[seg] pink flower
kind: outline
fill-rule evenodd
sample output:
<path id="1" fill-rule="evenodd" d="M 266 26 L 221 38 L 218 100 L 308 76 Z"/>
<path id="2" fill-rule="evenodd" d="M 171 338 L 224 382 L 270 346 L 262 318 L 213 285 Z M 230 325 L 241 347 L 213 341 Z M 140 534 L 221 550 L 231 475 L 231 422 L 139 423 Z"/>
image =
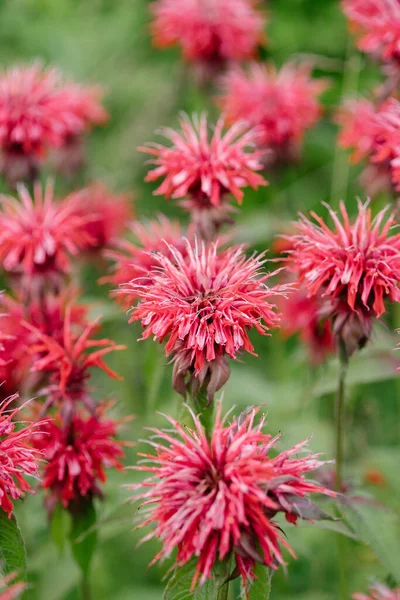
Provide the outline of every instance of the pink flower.
<path id="1" fill-rule="evenodd" d="M 123 446 L 127 444 L 116 439 L 117 429 L 121 422 L 104 417 L 107 407 L 103 405 L 97 407 L 96 416 L 84 417 L 78 412 L 68 426 L 64 427 L 59 416 L 40 427 L 44 434 L 34 439 L 35 447 L 43 453 L 47 461 L 43 475 L 43 487 L 50 491 L 47 503 L 50 512 L 60 500 L 65 508 L 72 502 L 88 496 L 102 496 L 99 485 L 107 480 L 105 469 L 123 469 L 121 459 L 124 458 Z"/>
<path id="2" fill-rule="evenodd" d="M 34 187 L 33 199 L 25 187 L 19 186 L 19 200 L 9 196 L 0 196 L 1 209 L 0 216 L 0 259 L 4 270 L 15 275 L 22 276 L 27 292 L 34 293 L 37 287 L 51 283 L 55 287 L 61 276 L 70 271 L 70 256 L 77 256 L 82 249 L 92 241 L 85 229 L 90 218 L 77 215 L 78 200 L 76 195 L 57 202 L 54 198 L 52 184 L 48 183 L 45 190 L 37 183 Z"/>
<path id="3" fill-rule="evenodd" d="M 21 428 L 16 429 L 17 424 L 14 419 L 20 409 L 10 410 L 6 408 L 18 397 L 15 395 L 0 403 L 0 508 L 7 513 L 10 519 L 14 506 L 13 501 L 24 496 L 26 491 L 33 493 L 28 482 L 24 477 L 29 476 L 37 477 L 38 470 L 39 452 L 31 448 L 29 444 L 32 437 L 37 434 L 38 424 L 33 423 Z"/>
<path id="4" fill-rule="evenodd" d="M 141 484 L 133 485 L 131 489 L 138 490 L 147 518 L 140 525 L 154 524 L 155 528 L 145 539 L 159 538 L 164 546 L 153 562 L 170 555 L 177 548 L 176 565 L 181 566 L 196 556 L 197 564 L 193 580 L 193 587 L 211 577 L 214 565 L 233 553 L 244 584 L 254 577 L 254 566 L 258 562 L 275 569 L 284 563 L 280 546 L 285 547 L 293 554 L 278 525 L 273 519 L 277 512 L 283 512 L 288 522 L 295 523 L 299 517 L 308 519 L 321 518 L 321 511 L 311 503 L 309 494 L 318 493 L 334 496 L 334 493 L 306 479 L 305 474 L 318 468 L 323 464 L 316 455 L 299 456 L 307 442 L 303 442 L 289 450 L 270 456 L 270 451 L 279 439 L 263 432 L 264 419 L 255 425 L 257 410 L 253 408 L 228 425 L 221 418 L 221 406 L 219 405 L 212 439 L 208 440 L 197 416 L 193 415 L 195 430 L 182 426 L 171 417 L 166 417 L 175 430 L 175 435 L 168 431 L 153 429 L 154 437 L 149 443 L 155 448 L 155 454 L 139 454 L 145 459 L 134 469 L 152 474 Z"/>
<path id="5" fill-rule="evenodd" d="M 357 162 L 364 158 L 368 158 L 370 162 L 375 168 L 374 175 L 379 168 L 380 181 L 384 175 L 383 183 L 391 177 L 396 189 L 400 189 L 400 102 L 394 98 L 390 98 L 376 108 L 370 102 L 363 100 L 348 104 L 342 111 L 338 118 L 343 127 L 339 140 L 340 144 L 345 148 L 353 149 L 353 160 Z M 368 174 L 364 177 L 368 183 L 372 178 Z"/>
<path id="6" fill-rule="evenodd" d="M 123 293 L 129 294 L 131 289 L 134 298 L 139 297 L 140 301 L 133 311 L 130 321 L 141 321 L 144 329 L 142 340 L 152 337 L 161 342 L 166 339 L 166 355 L 178 361 L 183 358 L 186 373 L 202 378 L 205 370 L 220 363 L 225 354 L 234 359 L 243 351 L 254 354 L 254 349 L 248 335 L 249 330 L 254 328 L 262 335 L 267 335 L 269 328 L 279 326 L 279 317 L 275 311 L 275 306 L 268 302 L 285 290 L 284 286 L 269 288 L 265 283 L 272 274 L 262 274 L 261 270 L 265 260 L 263 256 L 246 258 L 241 247 L 218 251 L 218 243 L 206 247 L 203 243 L 192 245 L 186 240 L 186 257 L 177 248 L 169 247 L 172 258 L 160 253 L 152 254 L 160 266 L 154 272 L 152 284 L 148 287 L 146 277 L 143 282 L 139 279 L 122 288 Z M 183 374 L 181 366 L 177 366 L 178 371 Z M 176 387 L 181 391 L 181 386 L 175 382 Z M 209 390 L 210 397 L 216 390 Z"/>
<path id="7" fill-rule="evenodd" d="M 20 598 L 25 588 L 25 583 L 22 582 L 12 583 L 15 578 L 15 574 L 11 572 L 11 574 L 5 577 L 0 577 L 0 600 L 15 600 L 18 598 Z"/>
<path id="8" fill-rule="evenodd" d="M 205 62 L 219 65 L 229 61 L 239 61 L 257 56 L 257 48 L 265 39 L 264 32 L 265 20 L 263 14 L 255 9 L 260 0 L 191 0 L 186 0 L 184 11 L 180 0 L 157 0 L 151 4 L 151 8 L 154 18 L 152 25 L 153 39 L 156 46 L 163 47 L 174 45 L 181 46 L 184 58 L 189 61 Z"/>
<path id="9" fill-rule="evenodd" d="M 342 5 L 344 12 L 356 34 L 359 34 L 358 46 L 360 50 L 378 56 L 385 61 L 392 60 L 398 61 L 400 57 L 400 5 L 398 0 L 343 0 Z"/>
<path id="10" fill-rule="evenodd" d="M 306 288 L 301 287 L 293 291 L 285 300 L 284 298 L 279 305 L 282 313 L 281 320 L 281 330 L 284 335 L 291 336 L 297 333 L 301 341 L 308 347 L 311 363 L 318 364 L 325 361 L 327 357 L 335 351 L 335 346 L 334 339 L 330 322 L 323 319 L 324 315 L 323 300 L 316 295 L 309 297 Z"/>
<path id="11" fill-rule="evenodd" d="M 312 80 L 310 67 L 306 64 L 299 66 L 292 64 L 286 64 L 279 72 L 271 65 L 252 64 L 247 72 L 239 68 L 233 69 L 223 80 L 224 90 L 220 100 L 221 107 L 227 116 L 228 121 L 233 122 L 244 119 L 257 128 L 259 145 L 266 148 L 270 148 L 281 154 L 282 152 L 292 154 L 296 147 L 302 140 L 307 129 L 311 128 L 321 116 L 321 107 L 318 97 L 326 87 L 326 82 L 322 80 Z"/>
<path id="12" fill-rule="evenodd" d="M 358 200 L 358 215 L 354 223 L 350 222 L 344 203 L 340 204 L 341 220 L 331 208 L 327 206 L 334 225 L 331 230 L 317 214 L 311 213 L 315 223 L 302 216 L 296 226 L 298 234 L 289 238 L 294 247 L 289 253 L 289 269 L 297 274 L 309 297 L 319 296 L 326 301 L 325 312 L 335 317 L 334 330 L 348 345 L 348 353 L 354 351 L 358 345 L 363 346 L 370 337 L 373 318 L 379 318 L 385 311 L 385 301 L 400 302 L 400 234 L 389 236 L 390 228 L 395 222 L 394 212 L 385 220 L 386 209 L 380 212 L 373 221 L 368 203 L 363 204 Z"/>
<path id="13" fill-rule="evenodd" d="M 369 595 L 361 594 L 357 593 L 352 596 L 353 600 L 400 600 L 400 588 L 394 589 L 390 589 L 382 584 L 377 584 L 370 588 L 370 591 Z"/>
<path id="14" fill-rule="evenodd" d="M 62 413 L 65 421 L 69 423 L 76 409 L 76 402 L 82 402 L 92 413 L 94 409 L 94 403 L 87 384 L 90 374 L 89 370 L 93 368 L 101 369 L 110 377 L 117 379 L 118 375 L 103 361 L 104 356 L 114 351 L 126 349 L 124 345 L 118 345 L 110 339 L 93 339 L 93 334 L 98 328 L 99 318 L 83 327 L 77 327 L 73 320 L 73 309 L 70 304 L 65 310 L 62 335 L 61 339 L 48 335 L 30 323 L 25 322 L 25 327 L 35 335 L 36 339 L 31 343 L 30 352 L 35 358 L 32 368 L 32 372 L 49 374 L 49 384 L 38 392 L 46 398 L 44 411 L 57 402 L 62 404 Z"/>
<path id="15" fill-rule="evenodd" d="M 138 149 L 155 157 L 150 163 L 157 166 L 146 176 L 146 181 L 155 181 L 161 177 L 165 178 L 161 185 L 154 193 L 169 198 L 182 198 L 189 196 L 194 207 L 208 209 L 221 206 L 227 194 L 232 194 L 238 202 L 242 202 L 244 194 L 242 188 L 249 186 L 255 189 L 267 183 L 257 171 L 263 168 L 261 160 L 262 153 L 253 148 L 257 135 L 243 122 L 237 122 L 223 134 L 224 121 L 221 117 L 215 127 L 211 140 L 209 138 L 206 114 L 202 114 L 191 123 L 187 116 L 181 119 L 181 134 L 169 128 L 162 130 L 163 135 L 171 141 L 172 147 L 152 143 Z"/>
<path id="16" fill-rule="evenodd" d="M 128 222 L 132 217 L 131 200 L 129 194 L 116 194 L 110 191 L 107 187 L 100 183 L 95 183 L 76 192 L 76 214 L 83 219 L 84 224 L 83 228 L 87 238 L 87 248 L 89 251 L 96 252 L 109 245 L 118 236 L 123 232 Z M 74 198 L 74 194 L 71 194 L 70 200 Z"/>
<path id="17" fill-rule="evenodd" d="M 172 258 L 170 247 L 177 248 L 184 256 L 186 252 L 186 245 L 183 232 L 179 222 L 169 220 L 163 215 L 159 215 L 157 220 L 141 223 L 137 221 L 131 224 L 130 229 L 135 241 L 121 240 L 115 240 L 115 249 L 106 251 L 104 255 L 114 263 L 111 268 L 111 274 L 101 278 L 100 282 L 110 284 L 115 287 L 122 286 L 140 277 L 141 284 L 145 285 L 144 278 L 147 278 L 147 285 L 150 286 L 152 282 L 154 269 L 160 265 L 154 253 L 163 253 Z M 128 293 L 124 294 L 124 287 L 120 290 L 112 293 L 128 308 L 132 303 L 132 288 L 129 288 Z M 185 235 L 191 240 L 191 228 Z"/>

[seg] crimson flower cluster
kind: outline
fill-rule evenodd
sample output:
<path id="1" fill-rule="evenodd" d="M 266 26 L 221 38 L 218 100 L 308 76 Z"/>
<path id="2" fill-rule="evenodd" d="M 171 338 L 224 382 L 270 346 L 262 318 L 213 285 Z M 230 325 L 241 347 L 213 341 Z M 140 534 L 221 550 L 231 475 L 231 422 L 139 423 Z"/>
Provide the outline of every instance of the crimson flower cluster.
<path id="1" fill-rule="evenodd" d="M 395 221 L 394 213 L 387 216 L 387 208 L 383 210 L 373 219 L 368 203 L 364 204 L 358 201 L 358 218 L 351 224 L 344 203 L 340 204 L 341 220 L 331 208 L 327 206 L 334 226 L 331 230 L 321 217 L 311 212 L 314 222 L 302 216 L 296 225 L 296 234 L 288 238 L 293 248 L 289 251 L 288 268 L 297 275 L 309 298 L 317 297 L 323 299 L 322 315 L 332 320 L 334 333 L 345 345 L 348 354 L 352 354 L 358 347 L 362 347 L 369 340 L 374 319 L 380 318 L 386 311 L 385 302 L 400 302 L 400 234 L 391 235 L 390 231 Z"/>
<path id="2" fill-rule="evenodd" d="M 298 153 L 299 145 L 306 131 L 314 125 L 321 116 L 322 111 L 318 96 L 326 89 L 326 82 L 322 80 L 312 80 L 310 67 L 306 64 L 302 65 L 287 64 L 278 72 L 274 66 L 254 63 L 246 71 L 238 67 L 231 70 L 223 79 L 223 91 L 219 102 L 229 122 L 245 120 L 258 129 L 257 141 L 260 147 L 272 150 L 274 159 L 295 157 Z"/>
<path id="3" fill-rule="evenodd" d="M 64 167 L 69 157 L 67 148 L 75 145 L 82 135 L 94 125 L 104 123 L 108 117 L 101 103 L 102 91 L 97 88 L 87 88 L 66 81 L 55 68 L 47 69 L 37 62 L 31 66 L 14 67 L 0 74 L 0 147 L 2 154 L 2 169 L 11 184 L 23 180 L 34 179 L 45 156 L 52 149 L 64 149 L 62 160 Z"/>
<path id="4" fill-rule="evenodd" d="M 257 10 L 258 0 L 193 0 L 187 0 L 184 11 L 179 0 L 157 0 L 150 5 L 153 16 L 152 29 L 154 45 L 161 47 L 166 47 L 172 45 L 179 45 L 186 60 L 203 66 L 212 71 L 222 68 L 229 62 L 245 60 L 256 56 L 259 45 L 265 42 L 264 30 L 265 20 L 261 11 Z"/>
<path id="5" fill-rule="evenodd" d="M 400 588 L 394 589 L 390 589 L 386 586 L 382 584 L 377 584 L 370 588 L 369 594 L 365 594 L 357 593 L 352 596 L 353 600 L 400 600 Z"/>
<path id="6" fill-rule="evenodd" d="M 290 449 L 270 456 L 279 436 L 274 437 L 263 432 L 264 418 L 256 423 L 257 410 L 252 409 L 228 425 L 222 418 L 219 404 L 213 435 L 209 440 L 198 418 L 193 414 L 194 430 L 185 428 L 173 418 L 167 417 L 175 432 L 151 429 L 155 436 L 149 442 L 155 450 L 155 454 L 140 454 L 144 460 L 134 469 L 150 473 L 150 477 L 139 484 L 131 486 L 136 492 L 135 499 L 142 498 L 145 515 L 140 526 L 153 524 L 155 529 L 144 539 L 159 538 L 163 547 L 153 561 L 170 556 L 177 548 L 176 563 L 179 567 L 194 558 L 197 563 L 192 584 L 193 588 L 211 578 L 213 569 L 217 562 L 232 556 L 245 586 L 253 579 L 256 562 L 276 569 L 283 564 L 282 547 L 294 554 L 274 518 L 277 513 L 283 513 L 289 523 L 296 523 L 298 518 L 317 519 L 321 513 L 313 504 L 309 496 L 314 493 L 335 496 L 335 493 L 309 480 L 304 476 L 324 464 L 317 455 L 300 456 L 307 442 L 303 442 Z"/>
<path id="7" fill-rule="evenodd" d="M 139 278 L 122 287 L 122 291 L 127 297 L 131 293 L 134 299 L 139 298 L 139 303 L 135 306 L 130 321 L 141 321 L 144 330 L 142 340 L 151 337 L 162 342 L 166 339 L 165 351 L 167 356 L 171 356 L 174 363 L 173 383 L 176 390 L 184 396 L 187 386 L 205 386 L 210 401 L 214 394 L 226 381 L 229 375 L 228 358 L 236 359 L 242 351 L 254 354 L 254 349 L 247 333 L 254 328 L 262 335 L 267 335 L 270 328 L 278 326 L 279 320 L 274 301 L 284 291 L 286 287 L 268 287 L 266 282 L 271 275 L 261 273 L 265 259 L 263 255 L 246 258 L 242 248 L 232 247 L 226 250 L 219 250 L 217 242 L 210 245 L 185 241 L 186 251 L 183 255 L 177 248 L 169 247 L 171 257 L 161 253 L 152 254 L 160 267 L 154 270 L 151 285 Z"/>

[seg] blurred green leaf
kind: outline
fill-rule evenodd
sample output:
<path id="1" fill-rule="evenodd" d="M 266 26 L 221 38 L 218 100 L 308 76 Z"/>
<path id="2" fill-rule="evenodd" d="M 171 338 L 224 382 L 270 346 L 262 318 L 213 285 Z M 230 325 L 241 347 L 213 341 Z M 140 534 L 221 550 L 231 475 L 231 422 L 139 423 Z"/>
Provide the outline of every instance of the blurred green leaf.
<path id="1" fill-rule="evenodd" d="M 71 546 L 73 557 L 80 568 L 85 578 L 88 576 L 90 565 L 92 559 L 96 548 L 97 540 L 97 532 L 94 526 L 96 522 L 96 512 L 92 499 L 80 503 L 79 509 L 75 511 L 72 517 L 72 521 L 70 535 Z"/>
<path id="2" fill-rule="evenodd" d="M 50 529 L 51 535 L 53 540 L 61 552 L 65 546 L 65 542 L 68 536 L 68 532 L 70 527 L 70 520 L 68 512 L 64 509 L 61 503 L 58 503 L 54 511 L 51 522 Z"/>
<path id="3" fill-rule="evenodd" d="M 272 571 L 267 567 L 263 565 L 257 564 L 255 568 L 256 579 L 252 582 L 249 589 L 247 593 L 245 589 L 242 586 L 242 596 L 243 600 L 269 600 L 271 591 Z"/>
<path id="4" fill-rule="evenodd" d="M 9 519 L 6 513 L 0 509 L 0 570 L 4 575 L 15 572 L 19 580 L 26 580 L 26 554 L 24 541 L 14 515 Z"/>
<path id="5" fill-rule="evenodd" d="M 360 539 L 369 545 L 376 556 L 385 568 L 394 578 L 397 583 L 400 583 L 400 573 L 399 569 L 400 561 L 400 525 L 398 515 L 389 510 L 384 507 L 379 507 L 376 502 L 372 502 L 364 499 L 360 500 L 356 499 L 342 499 L 338 505 L 348 524 Z"/>

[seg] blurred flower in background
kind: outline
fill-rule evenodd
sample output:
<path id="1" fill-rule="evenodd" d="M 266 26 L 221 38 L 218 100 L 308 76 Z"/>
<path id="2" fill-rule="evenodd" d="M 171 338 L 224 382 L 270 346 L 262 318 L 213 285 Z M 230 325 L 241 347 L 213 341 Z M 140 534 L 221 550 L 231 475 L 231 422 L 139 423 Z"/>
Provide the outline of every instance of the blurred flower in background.
<path id="1" fill-rule="evenodd" d="M 382 584 L 377 584 L 370 588 L 369 594 L 363 594 L 357 593 L 352 596 L 353 600 L 400 600 L 400 588 L 394 589 L 390 589 Z"/>

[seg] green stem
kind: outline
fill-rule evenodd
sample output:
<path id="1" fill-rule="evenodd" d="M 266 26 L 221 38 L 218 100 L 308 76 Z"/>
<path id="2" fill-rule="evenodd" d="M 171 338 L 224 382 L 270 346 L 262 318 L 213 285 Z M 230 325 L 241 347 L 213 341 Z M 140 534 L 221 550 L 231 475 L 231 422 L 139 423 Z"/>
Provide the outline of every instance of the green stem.
<path id="1" fill-rule="evenodd" d="M 340 363 L 338 387 L 337 391 L 335 411 L 336 429 L 336 469 L 335 486 L 339 494 L 342 490 L 343 480 L 343 460 L 345 408 L 345 385 L 349 359 L 344 342 L 340 339 L 339 344 L 339 359 Z M 347 540 L 341 535 L 337 535 L 337 544 L 339 580 L 339 589 L 338 598 L 341 600 L 348 600 L 349 596 L 349 592 L 347 588 Z"/>
<path id="2" fill-rule="evenodd" d="M 81 590 L 82 600 L 91 600 L 91 594 L 89 582 L 86 576 L 83 576 L 81 582 Z"/>
<path id="3" fill-rule="evenodd" d="M 207 393 L 205 389 L 201 388 L 195 393 L 190 397 L 191 405 L 196 415 L 198 415 L 201 422 L 207 435 L 207 437 L 211 437 L 213 428 L 214 420 L 214 402 L 209 402 L 207 397 Z"/>
<path id="4" fill-rule="evenodd" d="M 229 586 L 229 582 L 226 582 L 225 584 L 220 587 L 218 591 L 217 600 L 228 600 Z"/>

